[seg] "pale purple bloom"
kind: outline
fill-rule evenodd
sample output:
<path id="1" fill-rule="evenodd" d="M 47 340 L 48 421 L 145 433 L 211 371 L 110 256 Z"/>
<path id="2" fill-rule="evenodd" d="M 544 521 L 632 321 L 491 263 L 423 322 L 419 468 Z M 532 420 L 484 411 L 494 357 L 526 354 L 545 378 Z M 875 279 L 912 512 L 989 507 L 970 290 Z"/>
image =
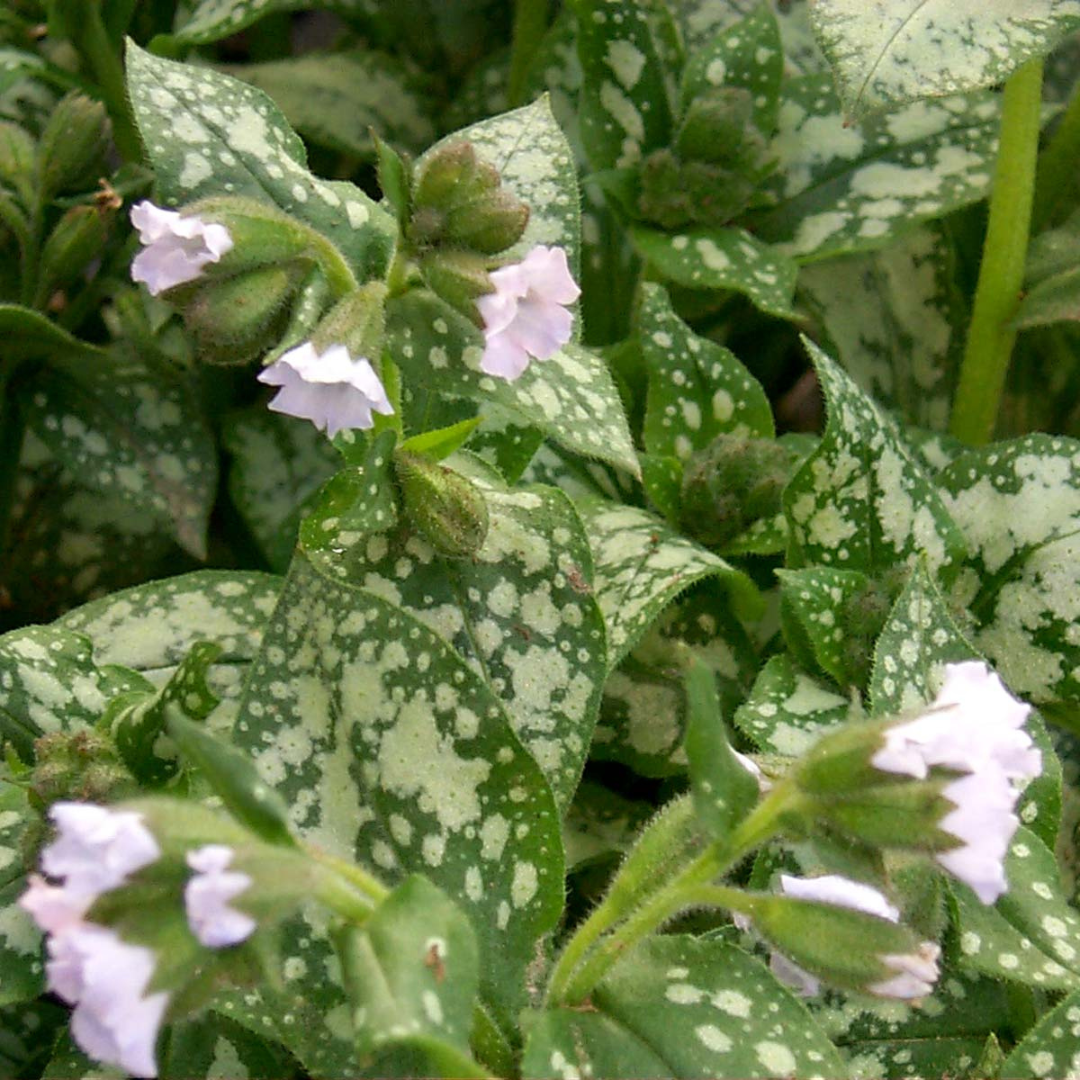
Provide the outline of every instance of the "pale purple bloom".
<path id="1" fill-rule="evenodd" d="M 228 902 L 247 889 L 253 880 L 245 873 L 227 870 L 234 856 L 233 850 L 225 845 L 211 844 L 188 853 L 186 859 L 189 866 L 197 872 L 185 886 L 184 895 L 187 917 L 193 932 L 200 943 L 209 948 L 220 948 L 234 945 L 246 939 L 256 929 L 257 923 L 251 916 L 228 906 Z"/>
<path id="2" fill-rule="evenodd" d="M 18 904 L 32 916 L 39 927 L 46 933 L 59 933 L 81 922 L 86 912 L 96 898 L 95 893 L 77 894 L 65 887 L 52 885 L 39 875 L 31 874 L 28 879 L 29 887 L 19 898 Z"/>
<path id="3" fill-rule="evenodd" d="M 984 904 L 993 904 L 1007 889 L 1003 860 L 1020 821 L 1013 811 L 1020 794 L 1011 781 L 1035 777 L 1041 770 L 1041 754 L 1023 727 L 1031 708 L 1010 695 L 998 677 L 979 661 L 946 665 L 944 684 L 927 711 L 912 721 L 887 728 L 884 745 L 870 760 L 877 769 L 924 779 L 935 766 L 964 774 L 944 787 L 943 793 L 956 807 L 942 818 L 939 826 L 962 842 L 960 846 L 936 854 L 937 861 L 972 889 Z"/>
<path id="4" fill-rule="evenodd" d="M 313 344 L 309 341 L 286 352 L 257 376 L 261 382 L 281 388 L 268 405 L 271 410 L 309 420 L 332 438 L 340 431 L 358 428 L 368 429 L 373 426 L 372 411 L 388 416 L 394 412 L 381 381 L 366 358 L 353 359 L 343 344 L 330 345 L 320 356 Z"/>
<path id="5" fill-rule="evenodd" d="M 566 306 L 573 303 L 581 293 L 570 273 L 565 252 L 562 248 L 541 246 L 533 248 L 520 263 L 510 264 L 492 272 L 489 276 L 496 290 L 477 299 L 477 308 L 483 320 L 486 343 L 480 364 L 482 372 L 513 381 L 525 371 L 532 359 L 547 360 L 571 339 L 573 316 Z"/>
<path id="6" fill-rule="evenodd" d="M 133 281 L 144 283 L 151 294 L 155 296 L 178 285 L 198 279 L 206 265 L 217 262 L 235 245 L 225 225 L 207 222 L 196 215 L 184 216 L 177 212 L 163 209 L 144 199 L 132 208 L 130 215 L 132 223 L 138 231 L 143 248 L 132 262 L 131 273 Z"/>

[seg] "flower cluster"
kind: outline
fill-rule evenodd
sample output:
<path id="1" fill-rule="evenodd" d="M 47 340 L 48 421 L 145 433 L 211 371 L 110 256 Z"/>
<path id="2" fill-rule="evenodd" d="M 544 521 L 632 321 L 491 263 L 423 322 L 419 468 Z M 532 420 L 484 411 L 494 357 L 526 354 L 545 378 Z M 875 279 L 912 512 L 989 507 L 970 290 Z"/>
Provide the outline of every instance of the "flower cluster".
<path id="1" fill-rule="evenodd" d="M 162 850 L 138 813 L 79 803 L 56 803 L 49 812 L 58 836 L 42 852 L 41 867 L 59 886 L 35 874 L 19 902 L 47 935 L 46 974 L 49 988 L 74 1008 L 70 1029 L 76 1042 L 91 1057 L 122 1068 L 135 1077 L 156 1076 L 154 1046 L 171 995 L 167 991 L 147 992 L 157 963 L 152 948 L 125 941 L 116 930 L 85 918 L 99 896 L 125 885 L 132 875 L 158 861 Z M 188 863 L 196 872 L 185 888 L 185 908 L 192 931 L 203 945 L 215 948 L 238 943 L 254 931 L 256 921 L 226 905 L 252 883 L 246 874 L 224 872 L 232 858 L 232 849 L 210 845 L 188 854 Z"/>

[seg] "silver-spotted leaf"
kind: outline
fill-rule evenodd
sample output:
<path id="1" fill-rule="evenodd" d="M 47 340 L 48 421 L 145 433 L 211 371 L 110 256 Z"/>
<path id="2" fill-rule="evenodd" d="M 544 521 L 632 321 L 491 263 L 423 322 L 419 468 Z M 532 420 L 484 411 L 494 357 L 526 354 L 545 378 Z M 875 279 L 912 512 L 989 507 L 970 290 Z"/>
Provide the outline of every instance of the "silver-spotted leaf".
<path id="1" fill-rule="evenodd" d="M 1074 990 L 1043 1016 L 1006 1058 L 998 1075 L 1004 1080 L 1022 1080 L 1029 1077 L 1068 1077 L 1080 1071 L 1080 990 Z"/>

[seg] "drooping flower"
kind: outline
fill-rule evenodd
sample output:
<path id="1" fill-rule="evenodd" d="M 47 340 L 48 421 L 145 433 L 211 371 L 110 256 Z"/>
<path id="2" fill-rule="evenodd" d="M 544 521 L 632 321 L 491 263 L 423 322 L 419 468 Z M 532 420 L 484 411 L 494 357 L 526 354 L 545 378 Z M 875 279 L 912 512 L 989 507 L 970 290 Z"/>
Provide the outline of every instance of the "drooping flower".
<path id="1" fill-rule="evenodd" d="M 228 902 L 244 891 L 252 884 L 252 879 L 245 873 L 227 870 L 234 856 L 233 850 L 225 845 L 211 844 L 190 852 L 186 856 L 187 864 L 197 872 L 186 884 L 184 892 L 185 908 L 190 926 L 199 942 L 208 948 L 221 948 L 237 944 L 250 936 L 257 926 L 256 920 L 245 913 L 228 906 Z"/>
<path id="2" fill-rule="evenodd" d="M 1003 860 L 1020 821 L 1013 811 L 1020 794 L 1012 781 L 1037 776 L 1041 769 L 1041 754 L 1023 727 L 1031 708 L 1010 695 L 998 677 L 979 661 L 946 665 L 944 684 L 927 711 L 912 721 L 886 728 L 884 745 L 870 760 L 877 769 L 924 779 L 935 766 L 962 774 L 944 787 L 943 794 L 956 808 L 941 819 L 938 826 L 961 842 L 956 847 L 935 853 L 936 861 L 969 886 L 984 904 L 993 904 L 1007 889 Z"/>
<path id="3" fill-rule="evenodd" d="M 489 277 L 496 290 L 477 299 L 477 308 L 483 320 L 486 343 L 479 367 L 486 373 L 512 382 L 525 371 L 532 359 L 547 360 L 571 339 L 573 316 L 566 306 L 574 302 L 581 292 L 570 274 L 565 251 L 561 248 L 540 245 L 532 249 L 520 263 L 510 264 L 492 272 Z"/>
<path id="4" fill-rule="evenodd" d="M 218 262 L 234 245 L 228 229 L 223 225 L 205 221 L 197 215 L 186 216 L 158 207 L 146 199 L 132 207 L 130 216 L 144 247 L 132 262 L 131 271 L 133 281 L 144 283 L 151 294 L 155 296 L 178 285 L 197 279 L 208 264 Z"/>
<path id="5" fill-rule="evenodd" d="M 856 882 L 839 875 L 828 875 L 804 879 L 782 874 L 780 880 L 783 894 L 794 898 L 828 904 L 861 912 L 895 923 L 899 923 L 899 912 L 880 891 L 864 883 Z M 937 965 L 940 949 L 936 943 L 927 941 L 919 944 L 913 953 L 879 955 L 878 960 L 895 975 L 865 986 L 866 992 L 883 997 L 906 999 L 919 998 L 931 992 L 939 974 Z M 770 966 L 777 978 L 794 987 L 802 996 L 812 996 L 820 990 L 820 981 L 784 955 L 774 951 Z"/>
<path id="6" fill-rule="evenodd" d="M 309 420 L 331 437 L 343 430 L 358 428 L 367 429 L 373 426 L 372 412 L 390 416 L 393 410 L 381 381 L 368 360 L 362 357 L 353 359 L 344 345 L 333 344 L 320 354 L 309 340 L 287 352 L 257 376 L 260 382 L 281 388 L 268 405 L 271 410 Z"/>

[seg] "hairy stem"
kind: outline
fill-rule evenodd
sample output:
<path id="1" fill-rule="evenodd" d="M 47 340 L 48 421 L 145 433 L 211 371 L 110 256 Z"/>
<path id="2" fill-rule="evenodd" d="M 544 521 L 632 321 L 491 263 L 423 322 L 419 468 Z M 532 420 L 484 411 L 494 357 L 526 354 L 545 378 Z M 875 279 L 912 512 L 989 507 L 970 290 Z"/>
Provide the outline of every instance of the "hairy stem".
<path id="1" fill-rule="evenodd" d="M 93 3 L 87 3 L 81 33 L 72 42 L 91 66 L 98 83 L 112 122 L 114 140 L 118 151 L 127 162 L 139 162 L 142 157 L 141 141 L 134 120 L 127 94 L 123 68 L 120 58 L 113 48 L 101 18 L 100 5 Z"/>

